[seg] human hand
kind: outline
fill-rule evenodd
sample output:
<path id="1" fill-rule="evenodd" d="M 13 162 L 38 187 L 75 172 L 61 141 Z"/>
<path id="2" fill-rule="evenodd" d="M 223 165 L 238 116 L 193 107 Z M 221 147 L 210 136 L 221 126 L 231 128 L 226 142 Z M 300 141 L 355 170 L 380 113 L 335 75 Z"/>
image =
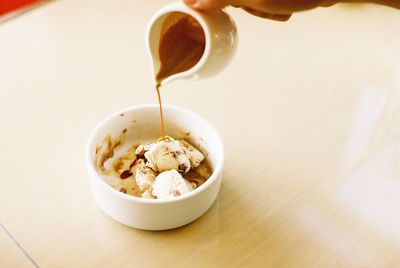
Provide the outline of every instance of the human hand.
<path id="1" fill-rule="evenodd" d="M 338 2 L 337 0 L 301 0 L 293 1 L 271 0 L 183 0 L 186 4 L 196 9 L 201 10 L 209 10 L 222 8 L 226 6 L 230 5 L 241 8 L 255 16 L 281 21 L 286 21 L 290 18 L 291 14 L 295 12 L 300 11 L 311 9 L 317 7 L 323 7 L 330 6 Z"/>
<path id="2" fill-rule="evenodd" d="M 307 10 L 319 7 L 329 7 L 339 2 L 350 3 L 373 3 L 392 7 L 400 9 L 400 0 L 291 0 L 237 0 L 183 0 L 184 3 L 196 9 L 205 11 L 215 9 L 219 9 L 229 5 L 241 8 L 253 15 L 264 18 L 282 21 L 287 21 L 294 12 Z"/>

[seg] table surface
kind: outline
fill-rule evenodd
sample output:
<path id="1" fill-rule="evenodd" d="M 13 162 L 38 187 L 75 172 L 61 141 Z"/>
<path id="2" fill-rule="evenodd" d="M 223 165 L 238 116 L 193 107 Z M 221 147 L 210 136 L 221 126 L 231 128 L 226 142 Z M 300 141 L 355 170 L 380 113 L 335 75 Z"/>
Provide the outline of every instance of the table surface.
<path id="1" fill-rule="evenodd" d="M 343 5 L 297 14 L 287 23 L 267 21 L 250 16 L 237 9 L 228 10 L 236 20 L 240 36 L 238 51 L 232 63 L 217 77 L 201 81 L 176 81 L 163 89 L 165 103 L 184 106 L 208 118 L 220 132 L 226 147 L 226 163 L 221 191 L 213 207 L 198 220 L 184 227 L 168 231 L 154 232 L 135 230 L 112 220 L 97 207 L 90 192 L 84 159 L 84 146 L 90 131 L 105 116 L 127 106 L 157 102 L 144 40 L 146 24 L 153 13 L 168 1 L 153 1 L 145 4 L 129 1 L 69 0 L 52 2 L 0 25 L 0 111 L 1 115 L 0 166 L 3 173 L 0 177 L 0 267 L 189 267 L 365 267 L 400 267 L 400 10 L 370 5 Z"/>

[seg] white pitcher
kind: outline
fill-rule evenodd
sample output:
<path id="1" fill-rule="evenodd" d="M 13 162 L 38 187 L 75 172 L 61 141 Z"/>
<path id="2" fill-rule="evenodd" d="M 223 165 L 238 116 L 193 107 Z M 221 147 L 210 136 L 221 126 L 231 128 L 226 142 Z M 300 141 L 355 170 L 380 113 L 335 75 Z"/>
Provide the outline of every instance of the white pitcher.
<path id="1" fill-rule="evenodd" d="M 160 35 L 162 26 L 165 19 L 171 12 L 180 12 L 188 14 L 197 20 L 203 29 L 205 36 L 205 49 L 201 58 L 192 68 L 183 72 L 175 74 L 163 80 L 162 85 L 179 78 L 191 79 L 204 78 L 210 77 L 220 72 L 229 62 L 232 58 L 236 50 L 237 44 L 237 31 L 235 23 L 229 15 L 223 10 L 217 10 L 209 12 L 199 12 L 187 6 L 180 1 L 177 1 L 163 7 L 151 18 L 147 31 L 147 35 L 146 39 L 148 43 L 148 48 L 152 61 L 154 76 L 155 78 L 160 68 L 159 51 Z"/>

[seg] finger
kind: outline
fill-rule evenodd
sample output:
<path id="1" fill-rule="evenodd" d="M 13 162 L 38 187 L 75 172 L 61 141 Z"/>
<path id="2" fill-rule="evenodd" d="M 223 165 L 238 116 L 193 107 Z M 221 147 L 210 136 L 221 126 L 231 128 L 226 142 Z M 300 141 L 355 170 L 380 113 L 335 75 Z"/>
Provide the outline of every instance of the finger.
<path id="1" fill-rule="evenodd" d="M 183 0 L 184 3 L 189 6 L 196 9 L 201 10 L 207 10 L 220 9 L 228 5 L 229 4 L 229 0 Z"/>
<path id="2" fill-rule="evenodd" d="M 311 9 L 320 6 L 328 7 L 338 2 L 338 0 L 303 0 L 293 1 L 271 0 L 225 0 L 230 2 L 228 3 L 233 4 L 237 6 L 249 8 L 264 13 L 278 15 L 276 14 L 283 15 L 291 14 L 294 12 L 302 11 Z"/>
<path id="3" fill-rule="evenodd" d="M 285 22 L 283 21 L 288 21 L 291 16 L 291 14 L 271 14 L 259 11 L 249 8 L 243 7 L 242 9 L 251 14 L 255 16 L 267 19 Z"/>
<path id="4" fill-rule="evenodd" d="M 324 0 L 320 2 L 319 6 L 324 7 L 330 7 L 338 3 L 338 1 L 336 0 Z"/>

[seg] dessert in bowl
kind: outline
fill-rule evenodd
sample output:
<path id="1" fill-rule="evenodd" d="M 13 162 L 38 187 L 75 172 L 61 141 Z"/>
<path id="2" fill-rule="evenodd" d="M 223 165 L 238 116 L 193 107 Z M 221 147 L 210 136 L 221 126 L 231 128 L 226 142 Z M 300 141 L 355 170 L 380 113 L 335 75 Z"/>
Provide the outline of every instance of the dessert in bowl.
<path id="1" fill-rule="evenodd" d="M 86 158 L 93 195 L 100 208 L 117 221 L 135 228 L 150 230 L 164 230 L 178 227 L 194 221 L 209 209 L 217 197 L 221 184 L 224 155 L 223 145 L 220 136 L 212 125 L 202 117 L 195 113 L 183 108 L 167 105 L 163 106 L 167 137 L 160 139 L 159 118 L 159 107 L 155 105 L 143 105 L 128 108 L 113 114 L 102 121 L 93 131 L 88 141 L 86 149 Z"/>

